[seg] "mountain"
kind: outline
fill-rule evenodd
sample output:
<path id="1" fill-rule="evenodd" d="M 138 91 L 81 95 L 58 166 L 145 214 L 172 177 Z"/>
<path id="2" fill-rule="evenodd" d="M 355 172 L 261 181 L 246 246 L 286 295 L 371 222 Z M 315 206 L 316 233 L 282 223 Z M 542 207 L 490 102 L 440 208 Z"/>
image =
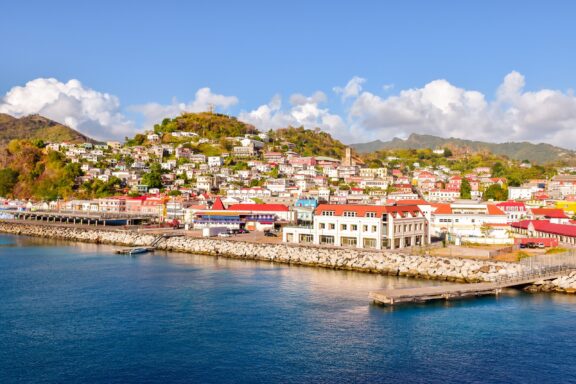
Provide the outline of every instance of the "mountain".
<path id="1" fill-rule="evenodd" d="M 448 147 L 451 148 L 466 148 L 472 151 L 489 151 L 497 155 L 506 156 L 511 159 L 520 161 L 525 160 L 540 164 L 562 160 L 567 161 L 576 160 L 576 152 L 574 151 L 543 143 L 537 144 L 526 142 L 491 143 L 487 142 L 467 140 L 455 138 L 446 138 L 430 135 L 411 134 L 406 140 L 395 138 L 393 140 L 385 142 L 380 140 L 364 143 L 353 144 L 350 146 L 360 153 L 368 153 L 380 150 L 403 149 L 422 149 L 427 148 L 432 149 Z"/>
<path id="2" fill-rule="evenodd" d="M 31 115 L 20 118 L 16 118 L 9 115 L 0 113 L 0 145 L 6 144 L 13 139 L 39 139 L 45 142 L 61 142 L 82 143 L 87 142 L 96 143 L 96 141 L 86 136 L 71 128 L 39 115 Z"/>

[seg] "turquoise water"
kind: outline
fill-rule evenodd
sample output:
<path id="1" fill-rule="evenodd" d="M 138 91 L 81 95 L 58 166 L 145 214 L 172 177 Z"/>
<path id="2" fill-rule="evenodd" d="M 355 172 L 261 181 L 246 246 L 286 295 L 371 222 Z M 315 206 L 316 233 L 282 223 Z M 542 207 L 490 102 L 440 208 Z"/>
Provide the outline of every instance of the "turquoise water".
<path id="1" fill-rule="evenodd" d="M 456 302 L 398 307 L 394 310 L 370 304 L 367 291 L 386 286 L 432 284 L 428 282 L 357 273 L 288 266 L 191 255 L 160 253 L 135 257 L 115 255 L 112 247 L 80 244 L 50 242 L 24 237 L 0 236 L 0 383 L 302 383 L 306 382 L 345 383 L 576 383 L 576 298 L 572 296 L 521 293 Z"/>

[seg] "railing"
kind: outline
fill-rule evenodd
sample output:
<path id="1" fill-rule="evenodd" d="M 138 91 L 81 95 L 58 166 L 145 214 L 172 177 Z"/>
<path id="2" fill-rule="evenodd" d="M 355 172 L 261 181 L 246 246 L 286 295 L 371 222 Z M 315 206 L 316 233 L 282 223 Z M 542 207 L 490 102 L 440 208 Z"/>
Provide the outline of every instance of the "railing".
<path id="1" fill-rule="evenodd" d="M 533 269 L 527 272 L 518 273 L 510 275 L 502 276 L 495 279 L 494 282 L 500 284 L 505 285 L 528 280 L 544 279 L 548 277 L 552 277 L 561 273 L 570 271 L 576 269 L 576 264 L 564 264 L 562 265 L 550 266 L 546 267 L 540 266 Z"/>

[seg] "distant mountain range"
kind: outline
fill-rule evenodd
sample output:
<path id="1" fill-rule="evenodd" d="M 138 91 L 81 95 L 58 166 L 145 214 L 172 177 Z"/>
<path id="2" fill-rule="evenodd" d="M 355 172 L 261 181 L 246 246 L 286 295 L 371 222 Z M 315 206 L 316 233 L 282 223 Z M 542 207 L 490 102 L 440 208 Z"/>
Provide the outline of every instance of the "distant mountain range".
<path id="1" fill-rule="evenodd" d="M 31 115 L 20 118 L 16 118 L 7 114 L 0 113 L 0 145 L 6 144 L 14 139 L 40 139 L 46 142 L 61 142 L 82 143 L 87 142 L 96 143 L 96 141 L 67 126 L 61 124 L 39 115 Z"/>
<path id="2" fill-rule="evenodd" d="M 468 148 L 473 151 L 478 151 L 487 150 L 497 155 L 506 156 L 511 159 L 520 161 L 525 160 L 540 164 L 562 160 L 571 161 L 576 160 L 576 152 L 574 151 L 543 143 L 536 144 L 524 142 L 491 143 L 487 142 L 467 140 L 455 138 L 446 138 L 430 135 L 411 134 L 407 139 L 394 138 L 393 140 L 384 142 L 380 140 L 364 143 L 353 144 L 350 146 L 359 153 L 367 153 L 380 150 L 403 149 L 423 149 L 427 148 L 432 149 L 449 147 L 452 148 Z"/>

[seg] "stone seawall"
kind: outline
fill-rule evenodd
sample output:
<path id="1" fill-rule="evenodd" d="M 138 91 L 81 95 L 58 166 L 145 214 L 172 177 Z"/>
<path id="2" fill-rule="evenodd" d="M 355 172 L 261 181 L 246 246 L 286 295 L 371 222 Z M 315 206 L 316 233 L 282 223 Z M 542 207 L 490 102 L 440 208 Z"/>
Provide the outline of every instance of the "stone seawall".
<path id="1" fill-rule="evenodd" d="M 535 282 L 535 283 L 524 288 L 525 291 L 532 292 L 557 292 L 575 294 L 576 292 L 576 272 L 571 272 L 571 273 L 552 280 L 542 280 Z"/>
<path id="2" fill-rule="evenodd" d="M 490 281 L 500 276 L 522 272 L 524 267 L 517 264 L 490 261 L 410 255 L 398 252 L 357 250 L 344 248 L 340 249 L 286 244 L 261 244 L 221 239 L 182 237 L 170 237 L 159 242 L 157 248 L 162 250 L 221 256 L 250 260 L 258 260 L 345 270 L 352 270 L 393 275 L 464 282 Z M 64 240 L 130 246 L 145 246 L 151 244 L 156 236 L 132 231 L 123 231 L 18 223 L 3 221 L 0 225 L 0 232 Z"/>

